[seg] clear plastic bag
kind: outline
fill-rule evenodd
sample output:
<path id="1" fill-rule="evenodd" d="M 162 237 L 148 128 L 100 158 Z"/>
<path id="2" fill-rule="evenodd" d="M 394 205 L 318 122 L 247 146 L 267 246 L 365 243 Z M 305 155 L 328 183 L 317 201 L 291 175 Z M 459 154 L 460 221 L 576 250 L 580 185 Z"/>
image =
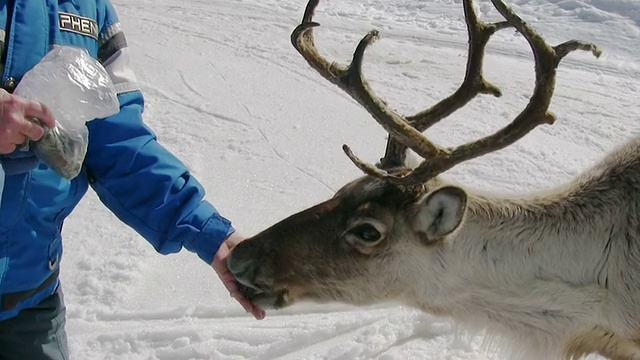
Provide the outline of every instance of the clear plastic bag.
<path id="1" fill-rule="evenodd" d="M 106 117 L 119 112 L 119 104 L 114 86 L 105 68 L 84 49 L 66 46 L 56 46 L 33 68 L 26 73 L 14 91 L 15 95 L 43 103 L 51 109 L 56 119 L 56 128 L 47 129 L 43 138 L 35 142 L 30 142 L 29 146 L 40 159 L 61 176 L 70 180 L 78 175 L 82 167 L 88 144 L 88 130 L 85 123 L 96 118 Z M 33 122 L 40 123 L 35 118 Z"/>

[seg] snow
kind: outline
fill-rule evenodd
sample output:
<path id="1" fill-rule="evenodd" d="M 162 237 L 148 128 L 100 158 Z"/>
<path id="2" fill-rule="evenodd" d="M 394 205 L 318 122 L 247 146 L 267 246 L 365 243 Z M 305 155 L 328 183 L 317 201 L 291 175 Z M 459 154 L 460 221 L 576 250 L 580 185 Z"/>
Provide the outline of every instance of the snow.
<path id="1" fill-rule="evenodd" d="M 246 235 L 251 235 L 285 217 L 331 196 L 339 187 L 360 174 L 340 149 L 346 143 L 361 157 L 373 163 L 382 155 L 386 134 L 353 100 L 311 70 L 290 45 L 289 34 L 302 18 L 305 0 L 115 0 L 133 56 L 132 62 L 147 100 L 145 119 L 157 133 L 161 142 L 183 160 L 208 189 L 208 199 Z M 270 313 L 262 322 L 249 317 L 227 294 L 212 269 L 188 251 L 161 257 L 137 234 L 120 223 L 90 191 L 64 226 L 65 250 L 61 274 L 68 311 L 68 332 L 72 359 L 509 359 L 485 341 L 483 334 L 464 333 L 447 319 L 434 317 L 406 307 L 387 305 L 358 308 L 340 304 L 319 305 L 303 304 Z M 640 8 L 634 0 L 512 0 L 512 7 L 554 44 L 574 38 L 596 42 L 605 52 L 599 60 L 586 53 L 573 53 L 561 64 L 552 108 L 559 120 L 552 126 L 542 126 L 511 147 L 458 166 L 444 176 L 472 187 L 510 193 L 532 191 L 567 181 L 623 141 L 640 133 L 638 95 L 640 88 Z M 323 25 L 316 31 L 318 47 L 325 56 L 341 62 L 348 60 L 359 38 L 372 28 L 380 29 L 383 38 L 366 52 L 364 71 L 377 93 L 405 115 L 414 113 L 454 91 L 463 77 L 466 49 L 466 37 L 460 0 L 323 0 L 314 18 Z M 426 134 L 444 145 L 453 145 L 503 127 L 526 104 L 533 86 L 533 62 L 525 42 L 510 29 L 497 35 L 487 50 L 486 78 L 503 89 L 503 98 L 480 97 Z M 488 0 L 476 4 L 483 19 L 498 19 Z"/>

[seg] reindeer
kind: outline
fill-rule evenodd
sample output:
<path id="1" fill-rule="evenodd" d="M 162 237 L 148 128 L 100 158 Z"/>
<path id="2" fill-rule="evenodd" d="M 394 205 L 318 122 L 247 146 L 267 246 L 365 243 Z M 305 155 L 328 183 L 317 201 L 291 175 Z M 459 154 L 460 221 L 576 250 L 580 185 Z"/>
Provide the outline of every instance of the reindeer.
<path id="1" fill-rule="evenodd" d="M 572 51 L 585 50 L 600 56 L 597 46 L 574 39 L 552 47 L 501 0 L 490 0 L 506 21 L 491 23 L 480 21 L 471 0 L 462 0 L 469 39 L 466 75 L 460 87 L 451 95 L 430 108 L 411 116 L 400 115 L 374 94 L 360 72 L 365 49 L 379 36 L 375 30 L 367 34 L 358 45 L 348 67 L 323 59 L 314 45 L 313 28 L 319 25 L 311 20 L 319 0 L 309 0 L 302 22 L 290 35 L 293 45 L 314 70 L 358 101 L 389 134 L 385 155 L 376 166 L 358 159 L 346 145 L 342 150 L 366 175 L 345 185 L 332 198 L 285 219 L 235 247 L 227 265 L 251 300 L 271 308 L 283 308 L 301 300 L 361 305 L 394 301 L 440 316 L 448 316 L 461 325 L 485 329 L 488 335 L 509 340 L 518 352 L 539 359 L 561 358 L 574 359 L 594 353 L 613 359 L 640 359 L 640 138 L 634 138 L 568 184 L 537 194 L 509 197 L 476 192 L 445 181 L 437 176 L 462 162 L 509 146 L 540 124 L 552 124 L 556 118 L 548 111 L 555 84 L 556 70 L 561 60 Z M 452 148 L 440 147 L 421 133 L 480 94 L 500 95 L 500 89 L 486 81 L 482 73 L 483 54 L 490 37 L 499 30 L 513 27 L 528 41 L 535 59 L 535 88 L 528 104 L 507 126 L 486 137 Z M 405 166 L 408 148 L 424 159 L 416 167 Z"/>

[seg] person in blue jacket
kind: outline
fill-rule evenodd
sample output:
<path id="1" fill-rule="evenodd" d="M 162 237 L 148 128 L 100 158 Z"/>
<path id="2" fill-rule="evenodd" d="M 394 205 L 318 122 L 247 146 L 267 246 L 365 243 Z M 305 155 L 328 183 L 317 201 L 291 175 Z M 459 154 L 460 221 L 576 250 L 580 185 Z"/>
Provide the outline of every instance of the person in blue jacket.
<path id="1" fill-rule="evenodd" d="M 64 321 L 65 314 L 58 278 L 62 246 L 61 231 L 63 222 L 91 186 L 105 205 L 121 220 L 148 240 L 158 252 L 164 254 L 177 252 L 183 248 L 196 253 L 205 262 L 212 265 L 229 291 L 245 309 L 257 318 L 264 318 L 264 311 L 253 305 L 241 295 L 226 265 L 226 257 L 235 244 L 244 239 L 234 231 L 231 223 L 204 199 L 204 190 L 181 161 L 159 144 L 152 130 L 143 123 L 142 115 L 144 102 L 130 65 L 127 44 L 115 11 L 109 0 L 48 0 L 40 1 L 15 0 L 0 2 L 0 69 L 2 73 L 0 98 L 0 359 L 68 359 Z M 47 52 L 57 45 L 82 47 L 101 62 L 114 82 L 120 104 L 120 112 L 109 117 L 88 122 L 89 144 L 82 171 L 79 176 L 69 181 L 57 175 L 30 151 L 24 151 L 23 145 L 41 138 L 46 130 L 28 119 L 36 118 L 48 129 L 56 125 L 51 111 L 46 106 L 11 94 L 25 73 L 37 64 Z"/>

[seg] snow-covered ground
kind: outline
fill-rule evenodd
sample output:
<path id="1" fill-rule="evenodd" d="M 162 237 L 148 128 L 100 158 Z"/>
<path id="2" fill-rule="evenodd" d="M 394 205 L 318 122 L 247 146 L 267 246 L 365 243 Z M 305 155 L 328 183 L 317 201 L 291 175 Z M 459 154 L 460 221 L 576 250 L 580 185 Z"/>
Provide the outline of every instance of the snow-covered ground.
<path id="1" fill-rule="evenodd" d="M 382 155 L 386 134 L 356 103 L 312 71 L 290 45 L 289 34 L 301 18 L 307 0 L 115 0 L 133 55 L 133 63 L 147 99 L 146 119 L 166 146 L 179 155 L 208 189 L 208 198 L 248 236 L 291 214 L 331 196 L 341 185 L 361 174 L 340 151 L 345 143 L 366 160 L 373 162 Z M 320 305 L 303 304 L 269 314 L 265 320 L 255 321 L 230 298 L 211 269 L 190 252 L 160 257 L 141 237 L 121 224 L 90 192 L 65 225 L 66 252 L 61 271 L 68 310 L 68 327 L 72 359 L 507 359 L 483 343 L 482 334 L 462 334 L 449 320 L 429 316 L 408 308 L 388 305 L 359 309 L 339 304 Z M 576 37 L 598 43 L 605 55 L 597 60 L 587 53 L 572 53 L 561 66 L 552 108 L 559 118 L 555 125 L 541 127 L 510 148 L 461 165 L 445 175 L 472 187 L 507 192 L 531 191 L 567 181 L 625 139 L 640 133 L 640 6 L 636 0 L 515 0 L 507 2 L 554 44 Z M 466 52 L 466 37 L 460 0 L 322 0 L 315 19 L 324 25 L 316 31 L 320 52 L 341 62 L 348 60 L 360 36 L 376 27 L 384 37 L 367 51 L 365 73 L 377 92 L 403 113 L 412 114 L 453 91 L 462 79 Z M 532 61 L 526 43 L 510 29 L 495 37 L 488 50 L 486 77 L 504 90 L 503 98 L 481 97 L 427 133 L 441 144 L 454 144 L 491 132 L 506 124 L 526 103 L 533 85 Z M 488 0 L 477 3 L 483 19 L 498 19 Z"/>

